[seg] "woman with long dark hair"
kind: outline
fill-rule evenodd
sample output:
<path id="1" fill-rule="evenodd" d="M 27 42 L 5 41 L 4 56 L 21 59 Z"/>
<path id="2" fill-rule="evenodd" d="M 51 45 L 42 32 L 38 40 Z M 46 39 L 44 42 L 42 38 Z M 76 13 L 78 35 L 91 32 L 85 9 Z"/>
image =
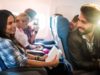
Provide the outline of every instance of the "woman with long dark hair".
<path id="1" fill-rule="evenodd" d="M 23 47 L 18 43 L 14 37 L 14 36 L 16 29 L 15 17 L 14 16 L 10 11 L 6 10 L 0 10 L 0 57 L 3 61 L 7 69 L 17 67 L 21 67 L 25 66 L 32 67 L 46 67 L 48 74 L 62 74 L 63 72 L 63 75 L 68 75 L 68 71 L 64 64 L 60 64 L 59 61 L 59 60 L 56 56 L 52 61 L 48 62 L 42 61 L 45 60 L 45 57 L 41 57 L 29 54 L 26 51 L 25 53 L 24 47 Z M 48 68 L 48 67 L 52 67 L 53 69 Z"/>

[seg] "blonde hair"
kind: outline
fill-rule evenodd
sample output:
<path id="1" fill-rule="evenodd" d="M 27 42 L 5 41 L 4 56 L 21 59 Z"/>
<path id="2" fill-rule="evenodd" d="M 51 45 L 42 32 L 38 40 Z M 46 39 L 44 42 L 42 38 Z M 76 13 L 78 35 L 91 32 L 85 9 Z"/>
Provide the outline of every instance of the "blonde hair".
<path id="1" fill-rule="evenodd" d="M 19 16 L 23 17 L 29 21 L 29 16 L 25 13 L 20 13 Z"/>

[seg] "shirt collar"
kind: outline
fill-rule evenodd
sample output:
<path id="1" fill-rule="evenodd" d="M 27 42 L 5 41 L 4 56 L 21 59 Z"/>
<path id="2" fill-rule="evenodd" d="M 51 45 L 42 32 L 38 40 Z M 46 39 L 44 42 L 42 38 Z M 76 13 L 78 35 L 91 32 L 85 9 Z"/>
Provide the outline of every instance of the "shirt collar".
<path id="1" fill-rule="evenodd" d="M 82 35 L 82 38 L 86 40 L 87 42 L 92 43 L 93 43 L 94 35 L 90 41 L 86 36 L 87 35 Z"/>

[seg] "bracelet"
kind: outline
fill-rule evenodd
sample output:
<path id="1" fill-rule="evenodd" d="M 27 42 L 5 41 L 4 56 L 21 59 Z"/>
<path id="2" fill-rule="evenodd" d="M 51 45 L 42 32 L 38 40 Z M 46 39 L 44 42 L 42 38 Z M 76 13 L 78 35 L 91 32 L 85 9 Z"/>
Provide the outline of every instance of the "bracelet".
<path id="1" fill-rule="evenodd" d="M 39 60 L 40 58 L 41 57 L 37 56 L 36 55 L 35 60 Z"/>

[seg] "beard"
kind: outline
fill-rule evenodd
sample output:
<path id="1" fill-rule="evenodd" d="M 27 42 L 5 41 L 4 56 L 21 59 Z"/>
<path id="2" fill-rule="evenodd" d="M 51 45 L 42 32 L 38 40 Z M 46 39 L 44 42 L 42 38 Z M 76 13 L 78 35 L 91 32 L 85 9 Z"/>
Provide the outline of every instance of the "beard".
<path id="1" fill-rule="evenodd" d="M 85 35 L 91 32 L 92 32 L 93 28 L 88 28 L 88 29 L 80 28 L 85 31 L 82 32 L 80 30 L 79 31 L 81 35 Z M 79 28 L 78 28 L 79 29 Z"/>

